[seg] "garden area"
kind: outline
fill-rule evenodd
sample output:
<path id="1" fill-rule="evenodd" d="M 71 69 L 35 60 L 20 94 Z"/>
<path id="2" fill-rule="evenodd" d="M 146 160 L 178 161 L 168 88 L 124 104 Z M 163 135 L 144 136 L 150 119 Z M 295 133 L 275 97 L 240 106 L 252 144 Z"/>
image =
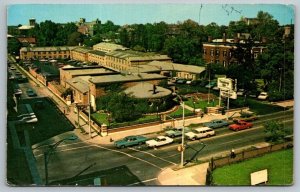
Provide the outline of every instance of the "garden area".
<path id="1" fill-rule="evenodd" d="M 293 149 L 286 149 L 288 150 L 283 150 L 264 155 L 265 156 L 255 158 L 238 163 L 229 165 L 219 168 L 215 169 L 213 172 L 213 185 L 222 185 L 226 186 L 231 185 L 251 185 L 250 178 L 250 174 L 254 172 L 266 169 L 268 170 L 268 181 L 267 185 L 293 185 Z"/>

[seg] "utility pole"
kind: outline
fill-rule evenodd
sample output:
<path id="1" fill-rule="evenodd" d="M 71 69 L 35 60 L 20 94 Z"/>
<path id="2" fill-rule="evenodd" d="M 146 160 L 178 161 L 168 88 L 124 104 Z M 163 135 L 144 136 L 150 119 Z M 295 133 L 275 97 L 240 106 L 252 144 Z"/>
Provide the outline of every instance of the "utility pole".
<path id="1" fill-rule="evenodd" d="M 182 137 L 182 142 L 181 146 L 182 144 L 181 159 L 181 167 L 185 166 L 184 165 L 184 141 L 185 127 L 185 116 L 184 101 L 182 101 L 183 115 L 182 120 L 183 118 L 183 122 Z"/>
<path id="2" fill-rule="evenodd" d="M 90 116 L 91 112 L 90 107 L 91 109 L 90 98 L 90 87 L 88 90 L 88 106 L 89 112 L 88 110 L 89 114 L 88 120 L 89 122 L 89 138 L 91 138 L 91 117 Z"/>
<path id="3" fill-rule="evenodd" d="M 210 67 L 208 68 L 208 64 L 207 65 L 207 69 L 208 69 L 209 69 L 208 72 L 209 78 L 209 82 L 208 86 L 209 84 L 208 91 L 208 105 L 210 101 L 210 85 L 211 87 L 210 81 Z M 209 64 L 210 64 L 210 63 L 209 62 Z"/>

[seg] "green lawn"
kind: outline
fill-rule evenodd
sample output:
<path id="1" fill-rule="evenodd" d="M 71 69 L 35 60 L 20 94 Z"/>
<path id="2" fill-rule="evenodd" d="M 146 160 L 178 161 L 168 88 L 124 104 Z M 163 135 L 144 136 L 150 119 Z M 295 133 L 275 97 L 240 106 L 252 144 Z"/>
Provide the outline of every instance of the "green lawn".
<path id="1" fill-rule="evenodd" d="M 284 108 L 279 106 L 273 105 L 259 101 L 252 99 L 248 99 L 248 106 L 249 106 L 251 111 L 255 112 L 256 114 L 261 115 L 277 112 L 285 110 L 284 109 Z"/>
<path id="2" fill-rule="evenodd" d="M 196 109 L 199 108 L 197 109 L 201 108 L 203 111 L 205 107 L 213 107 L 217 105 L 218 105 L 219 101 L 217 100 L 211 100 L 209 104 L 208 103 L 207 101 L 199 101 L 201 100 L 194 102 L 196 103 L 193 103 L 193 99 L 191 98 L 189 98 L 188 101 L 185 101 L 185 104 L 193 108 L 194 108 L 194 104 Z"/>
<path id="3" fill-rule="evenodd" d="M 175 117 L 179 117 L 182 116 L 183 112 L 181 105 L 177 110 L 169 114 L 169 116 Z M 192 115 L 193 113 L 194 112 L 187 109 L 183 110 L 185 111 L 185 115 Z"/>
<path id="4" fill-rule="evenodd" d="M 225 166 L 220 168 L 215 169 L 213 172 L 213 184 L 216 185 L 251 185 L 250 178 L 250 173 L 258 171 L 265 169 L 269 170 L 268 171 L 268 185 L 291 185 L 293 182 L 293 149 L 284 150 L 275 152 L 259 157 L 244 161 L 243 162 Z"/>
<path id="5" fill-rule="evenodd" d="M 136 124 L 149 122 L 153 121 L 157 121 L 158 119 L 157 115 L 153 115 L 149 116 L 144 116 L 134 121 L 128 122 L 124 122 L 120 123 L 112 122 L 111 121 L 110 126 L 124 126 Z M 94 113 L 90 116 L 92 116 L 94 120 L 101 124 L 104 123 L 107 125 L 109 125 L 107 119 L 107 114 L 105 113 Z"/>

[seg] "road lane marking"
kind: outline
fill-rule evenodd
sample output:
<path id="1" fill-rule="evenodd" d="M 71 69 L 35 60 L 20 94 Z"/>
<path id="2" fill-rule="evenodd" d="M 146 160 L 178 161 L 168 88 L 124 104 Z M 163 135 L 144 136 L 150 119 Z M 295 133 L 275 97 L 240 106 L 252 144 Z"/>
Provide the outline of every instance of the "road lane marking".
<path id="1" fill-rule="evenodd" d="M 143 183 L 146 183 L 152 181 L 157 180 L 157 178 L 152 178 L 154 179 L 150 179 L 138 182 L 127 185 L 127 186 L 131 186 Z"/>
<path id="2" fill-rule="evenodd" d="M 151 165 L 161 170 L 162 170 L 164 169 L 152 163 L 142 159 L 129 154 L 124 152 L 112 149 L 107 148 L 99 145 L 92 145 L 99 148 L 104 149 L 115 152 L 123 154 L 131 158 L 133 158 L 143 162 Z"/>
<path id="3" fill-rule="evenodd" d="M 157 158 L 161 160 L 169 163 L 174 165 L 178 165 L 176 163 L 166 160 L 151 153 L 144 151 L 139 150 L 134 148 L 128 148 L 128 149 L 139 152 L 150 155 L 151 156 Z"/>

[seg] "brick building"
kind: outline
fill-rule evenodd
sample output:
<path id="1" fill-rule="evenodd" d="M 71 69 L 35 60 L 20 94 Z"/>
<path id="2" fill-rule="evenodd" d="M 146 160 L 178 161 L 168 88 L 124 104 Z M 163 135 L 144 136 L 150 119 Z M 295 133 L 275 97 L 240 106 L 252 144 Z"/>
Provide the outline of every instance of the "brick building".
<path id="1" fill-rule="evenodd" d="M 237 48 L 237 43 L 243 44 L 249 37 L 250 39 L 250 35 L 246 33 L 240 33 L 242 34 L 238 34 L 236 38 L 232 39 L 227 39 L 225 34 L 224 34 L 222 39 L 216 39 L 212 40 L 209 36 L 207 43 L 203 43 L 203 59 L 204 59 L 206 63 L 218 63 L 223 65 L 224 67 L 230 65 L 228 64 L 233 63 L 237 60 L 235 60 L 232 55 L 232 51 Z M 255 42 L 255 46 L 252 49 L 253 55 L 255 59 L 257 58 L 259 54 L 263 53 L 266 49 L 266 48 L 263 43 L 259 42 Z"/>
<path id="2" fill-rule="evenodd" d="M 70 51 L 76 47 L 60 46 L 62 47 L 22 47 L 20 50 L 20 59 L 24 60 L 35 59 L 51 59 L 66 58 L 70 58 Z"/>
<path id="3" fill-rule="evenodd" d="M 85 62 L 88 62 L 88 53 L 93 50 L 89 47 L 77 47 L 73 49 L 72 50 L 70 54 L 70 57 L 71 59 Z"/>
<path id="4" fill-rule="evenodd" d="M 128 50 L 128 48 L 124 47 L 124 46 L 112 43 L 100 42 L 102 43 L 99 43 L 93 46 L 93 50 L 96 50 L 101 51 L 107 53 L 118 50 Z"/>

